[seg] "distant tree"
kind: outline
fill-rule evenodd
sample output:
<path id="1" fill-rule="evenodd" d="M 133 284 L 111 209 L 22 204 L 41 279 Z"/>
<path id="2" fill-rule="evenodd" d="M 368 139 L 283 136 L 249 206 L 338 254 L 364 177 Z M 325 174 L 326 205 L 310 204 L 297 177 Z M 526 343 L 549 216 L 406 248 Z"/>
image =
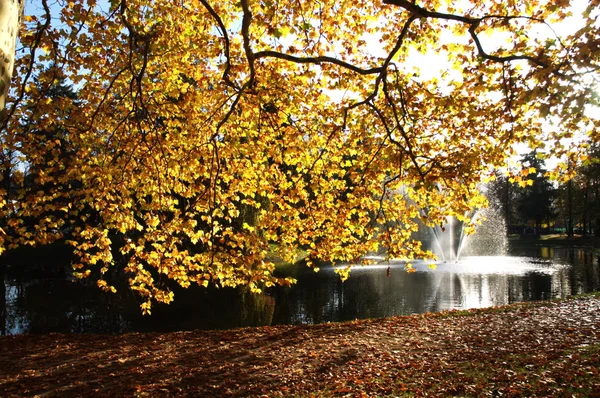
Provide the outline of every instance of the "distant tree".
<path id="1" fill-rule="evenodd" d="M 537 231 L 540 231 L 544 220 L 549 225 L 552 218 L 554 217 L 553 200 L 555 196 L 555 190 L 549 178 L 546 174 L 545 163 L 535 150 L 523 156 L 521 161 L 524 167 L 528 167 L 533 170 L 527 175 L 527 179 L 532 181 L 532 184 L 528 184 L 520 190 L 517 202 L 517 207 L 521 220 L 526 223 L 535 225 Z"/>
<path id="2" fill-rule="evenodd" d="M 583 186 L 584 190 L 583 200 L 584 206 L 583 220 L 585 220 L 584 225 L 588 225 L 588 230 L 593 230 L 596 236 L 600 236 L 600 144 L 596 143 L 592 147 L 590 153 L 591 161 L 583 165 L 581 172 L 584 182 Z"/>
<path id="3" fill-rule="evenodd" d="M 558 189 L 557 194 L 557 207 L 559 212 L 559 216 L 563 221 L 566 226 L 569 237 L 573 234 L 574 227 L 584 235 L 594 232 L 596 235 L 600 234 L 600 145 L 596 143 L 590 145 L 588 152 L 588 159 L 573 166 L 575 174 L 570 180 L 561 184 Z"/>

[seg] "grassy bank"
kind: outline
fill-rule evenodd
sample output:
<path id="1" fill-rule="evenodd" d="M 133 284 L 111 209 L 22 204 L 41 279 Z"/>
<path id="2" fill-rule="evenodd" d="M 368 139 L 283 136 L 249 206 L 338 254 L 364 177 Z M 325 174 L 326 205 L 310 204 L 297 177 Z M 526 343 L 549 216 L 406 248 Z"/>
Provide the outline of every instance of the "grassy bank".
<path id="1" fill-rule="evenodd" d="M 283 326 L 214 331 L 112 335 L 74 335 L 12 336 L 0 338 L 0 397 L 43 396 L 119 397 L 124 396 L 276 396 L 420 396 L 427 395 L 494 396 L 600 396 L 600 295 L 590 295 L 566 300 L 518 304 L 482 310 L 459 311 L 310 326 Z"/>

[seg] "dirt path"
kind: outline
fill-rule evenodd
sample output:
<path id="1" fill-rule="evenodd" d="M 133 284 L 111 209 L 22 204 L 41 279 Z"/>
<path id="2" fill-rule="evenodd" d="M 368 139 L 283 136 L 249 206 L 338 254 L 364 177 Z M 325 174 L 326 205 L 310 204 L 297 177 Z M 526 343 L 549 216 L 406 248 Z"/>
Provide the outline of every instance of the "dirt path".
<path id="1" fill-rule="evenodd" d="M 389 395 L 532 396 L 600 396 L 600 299 L 595 296 L 574 299 L 515 305 L 491 309 L 410 316 L 322 325 L 251 328 L 223 331 L 201 331 L 158 334 L 92 335 L 9 336 L 0 338 L 0 396 L 114 397 L 129 396 L 381 396 Z"/>

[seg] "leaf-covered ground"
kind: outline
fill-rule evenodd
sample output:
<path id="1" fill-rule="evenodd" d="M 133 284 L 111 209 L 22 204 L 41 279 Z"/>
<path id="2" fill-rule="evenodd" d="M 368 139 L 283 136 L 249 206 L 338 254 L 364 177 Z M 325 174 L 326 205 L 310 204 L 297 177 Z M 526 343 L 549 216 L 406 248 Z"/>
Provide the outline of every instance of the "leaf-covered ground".
<path id="1" fill-rule="evenodd" d="M 482 310 L 450 312 L 311 326 L 283 326 L 214 331 L 112 335 L 78 335 L 12 336 L 0 338 L 0 396 L 136 397 L 193 396 L 423 396 L 600 396 L 600 296 L 586 296 L 567 300 L 521 304 Z"/>

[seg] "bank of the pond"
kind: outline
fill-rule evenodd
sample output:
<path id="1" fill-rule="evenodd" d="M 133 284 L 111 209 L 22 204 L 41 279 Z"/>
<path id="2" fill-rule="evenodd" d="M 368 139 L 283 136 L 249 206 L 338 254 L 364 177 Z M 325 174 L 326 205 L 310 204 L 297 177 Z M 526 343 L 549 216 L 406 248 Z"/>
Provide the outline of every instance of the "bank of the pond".
<path id="1" fill-rule="evenodd" d="M 510 244 L 539 245 L 551 246 L 556 245 L 572 247 L 570 246 L 593 248 L 600 248 L 600 236 L 586 235 L 587 236 L 579 235 L 574 235 L 572 238 L 562 234 L 543 234 L 541 235 L 529 235 L 531 236 L 523 235 L 511 235 L 507 238 Z"/>
<path id="2" fill-rule="evenodd" d="M 458 311 L 321 325 L 248 328 L 232 330 L 112 335 L 64 334 L 0 337 L 0 397 L 41 396 L 71 397 L 264 396 L 416 396 L 429 395 L 492 396 L 600 396 L 600 294 L 564 300 L 526 303 L 480 310 Z"/>

